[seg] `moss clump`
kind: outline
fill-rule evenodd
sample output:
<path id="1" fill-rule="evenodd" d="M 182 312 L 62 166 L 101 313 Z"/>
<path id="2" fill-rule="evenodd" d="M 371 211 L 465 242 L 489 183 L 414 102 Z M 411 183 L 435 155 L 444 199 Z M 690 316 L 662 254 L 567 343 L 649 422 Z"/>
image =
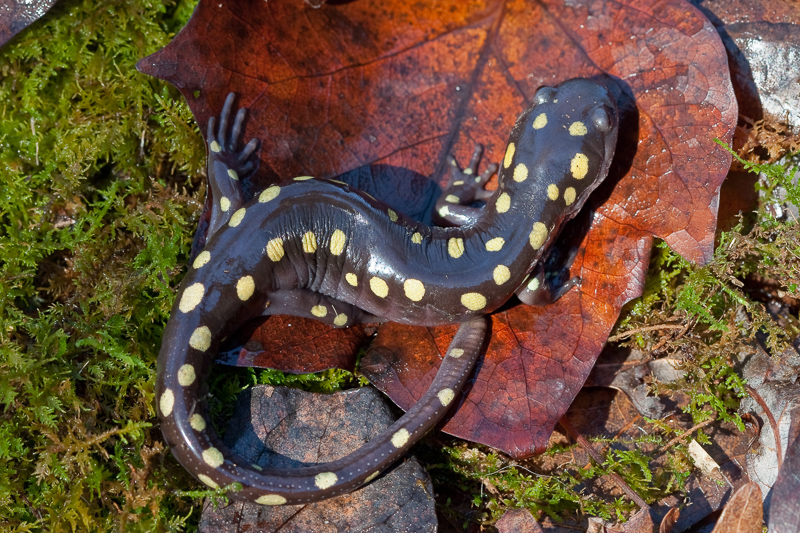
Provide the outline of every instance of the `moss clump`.
<path id="1" fill-rule="evenodd" d="M 188 484 L 186 479 L 172 480 L 164 463 L 171 467 L 159 435 L 152 427 L 155 360 L 174 291 L 173 281 L 188 253 L 193 223 L 200 206 L 196 199 L 204 162 L 204 146 L 188 108 L 175 90 L 134 70 L 135 61 L 165 45 L 190 16 L 194 2 L 94 1 L 62 1 L 51 12 L 0 50 L 0 384 L 0 531 L 148 531 L 183 530 L 193 512 L 190 501 L 172 496 L 174 487 Z"/>

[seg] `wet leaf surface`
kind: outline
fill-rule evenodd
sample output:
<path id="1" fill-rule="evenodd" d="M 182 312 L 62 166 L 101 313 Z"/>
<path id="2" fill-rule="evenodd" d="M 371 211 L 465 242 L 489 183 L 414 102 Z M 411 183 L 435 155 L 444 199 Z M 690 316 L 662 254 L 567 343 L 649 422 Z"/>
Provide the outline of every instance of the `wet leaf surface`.
<path id="1" fill-rule="evenodd" d="M 713 141 L 714 136 L 730 141 L 736 117 L 736 105 L 728 76 L 724 50 L 712 26 L 693 7 L 681 2 L 604 3 L 600 2 L 513 1 L 453 2 L 431 4 L 350 2 L 311 9 L 301 2 L 201 3 L 191 21 L 169 46 L 139 63 L 142 71 L 167 79 L 184 92 L 204 132 L 207 118 L 218 111 L 227 92 L 235 91 L 250 112 L 245 135 L 261 138 L 260 168 L 249 191 L 298 175 L 326 177 L 352 172 L 370 175 L 382 188 L 367 190 L 394 205 L 399 195 L 384 185 L 429 175 L 442 181 L 446 155 L 451 152 L 464 162 L 476 141 L 486 144 L 488 161 L 499 161 L 511 125 L 539 86 L 578 76 L 598 76 L 608 84 L 621 109 L 622 131 L 611 178 L 592 200 L 595 211 L 570 225 L 556 247 L 576 251 L 569 275 L 582 277 L 582 285 L 548 308 L 511 307 L 493 316 L 492 340 L 472 384 L 444 430 L 520 457 L 542 450 L 554 425 L 582 386 L 623 304 L 640 293 L 654 235 L 691 260 L 705 262 L 711 257 L 719 188 L 731 160 Z M 404 409 L 423 393 L 453 330 L 446 328 L 405 330 L 395 325 L 383 325 L 362 367 L 369 378 Z M 318 357 L 320 367 L 337 362 L 321 360 L 313 342 L 301 344 L 304 332 L 296 332 L 298 359 Z M 422 353 L 417 346 L 422 337 L 434 343 L 436 351 Z M 266 321 L 264 339 L 273 337 L 271 321 Z"/>

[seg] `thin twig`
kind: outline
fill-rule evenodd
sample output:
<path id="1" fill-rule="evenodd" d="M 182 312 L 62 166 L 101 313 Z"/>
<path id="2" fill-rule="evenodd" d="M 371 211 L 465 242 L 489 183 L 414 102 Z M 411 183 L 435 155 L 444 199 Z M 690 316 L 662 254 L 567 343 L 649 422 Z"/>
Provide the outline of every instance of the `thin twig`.
<path id="1" fill-rule="evenodd" d="M 661 448 L 660 452 L 664 452 L 675 444 L 693 433 L 698 429 L 702 428 L 716 420 L 716 416 L 697 424 L 672 439 Z"/>
<path id="2" fill-rule="evenodd" d="M 657 331 L 667 329 L 686 329 L 687 325 L 675 324 L 676 325 L 668 324 L 660 324 L 662 325 L 645 326 L 626 331 L 617 335 L 612 336 L 608 338 L 608 342 L 615 342 L 629 337 L 642 332 Z"/>

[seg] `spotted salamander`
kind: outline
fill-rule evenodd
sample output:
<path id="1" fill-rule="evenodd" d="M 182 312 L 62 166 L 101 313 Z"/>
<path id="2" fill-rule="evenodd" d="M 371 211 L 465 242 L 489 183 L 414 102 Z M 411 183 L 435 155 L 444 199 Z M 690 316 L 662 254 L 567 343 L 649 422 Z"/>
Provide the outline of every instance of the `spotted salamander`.
<path id="1" fill-rule="evenodd" d="M 229 492 L 231 498 L 268 505 L 297 504 L 316 501 L 347 492 L 375 478 L 443 417 L 470 373 L 482 347 L 489 314 L 516 293 L 524 302 L 539 303 L 543 277 L 540 259 L 565 221 L 573 217 L 607 174 L 614 151 L 618 129 L 615 102 L 603 87 L 587 79 L 573 79 L 555 87 L 540 88 L 513 128 L 499 171 L 497 189 L 490 193 L 482 187 L 499 167 L 493 164 L 479 176 L 480 146 L 464 171 L 453 162 L 451 179 L 435 209 L 440 221 L 452 227 L 422 225 L 338 180 L 297 177 L 287 185 L 271 185 L 245 204 L 239 180 L 254 172 L 256 141 L 239 148 L 245 111 L 241 108 L 230 125 L 233 95 L 226 100 L 218 126 L 213 118 L 208 122 L 209 176 L 214 201 L 206 248 L 197 255 L 179 290 L 159 355 L 156 398 L 163 434 L 177 460 L 200 481 L 213 489 L 240 482 L 241 490 Z M 315 318 L 342 328 L 359 321 L 385 320 L 417 325 L 462 324 L 425 396 L 386 431 L 351 454 L 330 463 L 293 469 L 264 469 L 233 455 L 211 428 L 204 400 L 207 394 L 206 378 L 220 341 L 245 320 L 265 314 L 289 314 Z M 485 200 L 485 207 L 471 207 L 476 200 Z"/>

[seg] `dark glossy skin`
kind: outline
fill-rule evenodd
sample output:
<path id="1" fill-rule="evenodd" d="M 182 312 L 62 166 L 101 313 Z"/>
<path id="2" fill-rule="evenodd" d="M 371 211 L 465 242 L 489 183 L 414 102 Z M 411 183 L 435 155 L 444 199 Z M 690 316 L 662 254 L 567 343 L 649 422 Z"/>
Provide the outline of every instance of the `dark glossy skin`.
<path id="1" fill-rule="evenodd" d="M 537 265 L 565 221 L 573 217 L 607 174 L 617 137 L 616 106 L 604 88 L 590 81 L 577 79 L 537 91 L 533 105 L 517 119 L 500 170 L 497 190 L 490 194 L 482 188 L 496 166 L 477 176 L 480 148 L 463 172 L 454 163 L 453 177 L 436 208 L 441 222 L 457 226 L 448 228 L 424 226 L 340 182 L 299 177 L 290 185 L 270 187 L 244 206 L 238 180 L 253 170 L 254 141 L 237 151 L 245 110 L 240 110 L 228 132 L 232 98 L 227 99 L 218 128 L 209 122 L 209 176 L 215 200 L 208 243 L 183 281 L 161 348 L 156 392 L 163 433 L 177 460 L 202 482 L 214 488 L 240 482 L 244 489 L 228 493 L 232 498 L 270 505 L 306 503 L 345 493 L 374 478 L 440 420 L 470 374 L 484 340 L 486 316 L 517 293 L 524 302 L 537 302 L 543 277 Z M 205 380 L 220 341 L 245 320 L 263 314 L 288 314 L 316 318 L 341 328 L 362 320 L 383 320 L 422 325 L 462 323 L 427 394 L 384 433 L 341 460 L 313 467 L 284 470 L 264 470 L 235 457 L 207 424 Z M 486 206 L 479 209 L 467 206 L 475 199 L 486 199 Z"/>

